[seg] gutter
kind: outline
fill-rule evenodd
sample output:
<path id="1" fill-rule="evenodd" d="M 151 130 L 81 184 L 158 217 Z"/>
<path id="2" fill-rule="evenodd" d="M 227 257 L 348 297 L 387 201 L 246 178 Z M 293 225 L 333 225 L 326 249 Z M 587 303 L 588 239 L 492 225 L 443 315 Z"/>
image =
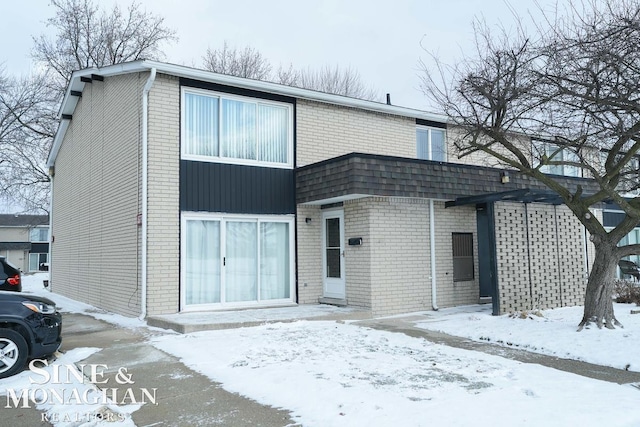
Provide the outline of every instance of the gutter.
<path id="1" fill-rule="evenodd" d="M 147 312 L 147 230 L 148 190 L 148 98 L 149 92 L 156 78 L 156 68 L 151 68 L 149 76 L 143 89 L 142 98 L 142 206 L 141 219 L 142 225 L 141 264 L 141 313 L 139 317 L 142 321 L 146 318 Z"/>
<path id="2" fill-rule="evenodd" d="M 435 222 L 434 203 L 433 199 L 429 199 L 429 221 L 430 243 L 430 253 L 431 275 L 431 283 L 432 305 L 432 310 L 437 311 L 440 309 L 437 305 L 437 289 L 436 266 L 435 243 Z"/>

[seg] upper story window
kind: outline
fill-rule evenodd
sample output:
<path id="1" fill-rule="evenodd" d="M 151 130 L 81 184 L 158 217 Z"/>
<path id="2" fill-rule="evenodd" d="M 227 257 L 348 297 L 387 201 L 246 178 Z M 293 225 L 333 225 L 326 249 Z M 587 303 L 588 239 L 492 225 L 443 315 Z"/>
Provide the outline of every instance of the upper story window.
<path id="1" fill-rule="evenodd" d="M 231 163 L 259 165 L 274 167 L 292 167 L 293 139 L 293 131 L 292 106 L 288 104 L 258 99 L 218 93 L 206 90 L 183 88 L 182 95 L 182 157 L 186 159 Z"/>
<path id="2" fill-rule="evenodd" d="M 446 135 L 444 129 L 419 126 L 416 129 L 417 155 L 417 159 L 440 161 L 446 161 Z"/>
<path id="3" fill-rule="evenodd" d="M 532 149 L 534 156 L 534 164 L 536 165 L 540 164 L 540 158 L 544 155 L 549 159 L 553 161 L 559 161 L 579 163 L 579 156 L 568 148 L 559 149 L 559 146 L 548 142 L 534 140 Z M 540 169 L 541 172 L 548 174 L 561 175 L 575 177 L 580 177 L 581 169 L 577 166 L 563 164 L 558 165 L 543 165 Z"/>
<path id="4" fill-rule="evenodd" d="M 49 228 L 47 227 L 35 227 L 30 230 L 30 242 L 48 242 L 49 240 Z"/>

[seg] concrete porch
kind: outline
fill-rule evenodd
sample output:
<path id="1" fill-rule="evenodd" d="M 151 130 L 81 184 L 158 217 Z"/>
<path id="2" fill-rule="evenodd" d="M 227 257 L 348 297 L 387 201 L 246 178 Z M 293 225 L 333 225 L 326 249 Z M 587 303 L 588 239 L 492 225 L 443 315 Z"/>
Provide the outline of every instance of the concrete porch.
<path id="1" fill-rule="evenodd" d="M 365 308 L 351 307 L 344 307 L 322 304 L 310 304 L 284 307 L 221 311 L 191 312 L 166 315 L 149 316 L 146 320 L 148 325 L 176 331 L 180 333 L 189 333 L 198 331 L 228 329 L 256 326 L 269 323 L 290 322 L 301 320 L 363 320 L 372 318 L 371 311 Z"/>

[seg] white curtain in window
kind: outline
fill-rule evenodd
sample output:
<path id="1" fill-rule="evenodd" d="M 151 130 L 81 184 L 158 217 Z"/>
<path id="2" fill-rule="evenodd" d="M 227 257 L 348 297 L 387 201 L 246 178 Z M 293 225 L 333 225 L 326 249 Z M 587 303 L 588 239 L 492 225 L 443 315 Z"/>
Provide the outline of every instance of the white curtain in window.
<path id="1" fill-rule="evenodd" d="M 437 129 L 430 129 L 431 143 L 431 160 L 438 161 L 446 161 L 445 131 Z"/>
<path id="2" fill-rule="evenodd" d="M 287 163 L 287 141 L 288 137 L 287 132 L 288 127 L 287 123 L 288 111 L 286 108 L 264 105 L 258 105 L 258 160 L 268 162 L 283 163 Z"/>
<path id="3" fill-rule="evenodd" d="M 260 225 L 260 280 L 261 300 L 276 299 L 290 298 L 290 267 L 289 244 L 289 224 L 277 222 L 262 222 Z"/>
<path id="4" fill-rule="evenodd" d="M 185 294 L 186 304 L 203 304 L 220 302 L 220 221 L 190 220 L 186 222 L 186 267 Z"/>
<path id="5" fill-rule="evenodd" d="M 29 256 L 29 271 L 31 272 L 38 271 L 39 269 L 39 254 L 37 253 L 30 253 Z"/>
<path id="6" fill-rule="evenodd" d="M 231 158 L 257 160 L 256 145 L 256 104 L 234 100 L 222 99 L 221 147 L 221 156 Z"/>
<path id="7" fill-rule="evenodd" d="M 429 151 L 429 134 L 428 129 L 416 129 L 417 153 L 417 159 L 430 160 Z"/>
<path id="8" fill-rule="evenodd" d="M 230 221 L 226 223 L 226 255 L 225 278 L 225 301 L 229 302 L 244 301 L 253 301 L 257 300 L 258 249 L 257 226 L 257 222 Z"/>
<path id="9" fill-rule="evenodd" d="M 189 154 L 207 156 L 218 156 L 218 105 L 219 99 L 216 97 L 200 95 L 186 92 L 184 96 L 184 135 L 185 152 Z"/>

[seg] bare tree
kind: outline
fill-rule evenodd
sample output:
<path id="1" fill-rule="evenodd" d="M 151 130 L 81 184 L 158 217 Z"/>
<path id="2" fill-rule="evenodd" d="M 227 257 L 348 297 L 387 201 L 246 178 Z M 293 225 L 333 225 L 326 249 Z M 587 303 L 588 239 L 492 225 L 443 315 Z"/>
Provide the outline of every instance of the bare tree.
<path id="1" fill-rule="evenodd" d="M 165 26 L 163 18 L 142 10 L 139 3 L 132 3 L 124 13 L 117 4 L 109 11 L 104 10 L 90 0 L 50 0 L 56 12 L 53 17 L 47 20 L 47 25 L 56 29 L 56 37 L 52 40 L 43 35 L 34 38 L 33 58 L 45 66 L 51 74 L 52 82 L 59 91 L 64 91 L 73 71 L 93 67 L 98 67 L 142 59 L 161 59 L 163 55 L 161 48 L 164 43 L 176 41 L 175 31 Z"/>
<path id="2" fill-rule="evenodd" d="M 58 93 L 48 87 L 46 78 L 40 76 L 17 79 L 4 78 L 4 84 L 0 85 L 0 198 L 13 202 L 23 210 L 33 212 L 48 211 L 49 177 L 44 164 L 51 140 L 55 132 Z"/>
<path id="3" fill-rule="evenodd" d="M 33 58 L 43 66 L 44 72 L 23 79 L 0 77 L 0 196 L 29 212 L 48 211 L 50 178 L 44 165 L 57 127 L 56 113 L 62 97 L 73 71 L 90 67 L 99 67 L 139 59 L 158 59 L 162 57 L 161 45 L 175 40 L 175 32 L 165 26 L 162 18 L 141 10 L 139 4 L 133 2 L 124 13 L 117 5 L 110 11 L 103 10 L 89 0 L 51 0 L 56 14 L 46 22 L 57 31 L 53 41 L 44 36 L 34 38 Z"/>
<path id="4" fill-rule="evenodd" d="M 316 70 L 309 68 L 305 70 L 294 70 L 291 66 L 287 69 L 280 68 L 277 75 L 277 82 L 282 84 L 334 94 L 369 100 L 379 100 L 379 93 L 374 89 L 364 84 L 357 70 L 350 68 L 341 68 L 337 65 L 334 67 L 326 66 Z"/>
<path id="5" fill-rule="evenodd" d="M 271 62 L 255 49 L 248 46 L 241 50 L 235 47 L 231 48 L 225 40 L 223 47 L 219 49 L 208 48 L 203 60 L 204 69 L 218 73 L 259 80 L 276 82 L 280 84 L 368 100 L 379 100 L 378 92 L 363 83 L 359 73 L 355 69 L 326 66 L 318 70 L 310 69 L 295 69 L 291 63 L 288 67 L 280 66 L 273 74 Z"/>
<path id="6" fill-rule="evenodd" d="M 209 47 L 203 59 L 205 69 L 218 73 L 259 80 L 269 80 L 271 72 L 271 65 L 267 59 L 258 51 L 248 46 L 241 50 L 229 47 L 227 40 L 221 49 L 213 50 Z"/>
<path id="7" fill-rule="evenodd" d="M 621 257 L 640 253 L 640 245 L 618 246 L 619 241 L 640 223 L 640 197 L 627 192 L 638 188 L 638 151 L 640 143 L 640 3 L 636 0 L 575 1 L 568 2 L 567 9 L 548 16 L 533 35 L 526 34 L 522 25 L 512 34 L 502 29 L 496 36 L 481 23 L 476 23 L 476 52 L 450 67 L 434 58 L 435 70 L 424 69 L 423 88 L 426 94 L 449 115 L 464 132 L 455 142 L 461 157 L 479 151 L 490 154 L 502 163 L 538 180 L 558 194 L 566 205 L 589 232 L 596 251 L 594 263 L 587 282 L 583 317 L 578 330 L 591 322 L 611 328 L 619 324 L 613 312 L 613 285 L 617 263 Z M 585 194 L 582 187 L 570 192 L 556 177 L 542 172 L 549 168 L 573 168 L 581 171 L 583 176 L 592 178 L 599 188 L 594 194 Z M 618 226 L 608 232 L 591 210 L 604 201 L 614 201 L 627 214 Z M 541 144 L 522 144 L 522 133 L 542 139 L 547 149 L 537 149 Z"/>

